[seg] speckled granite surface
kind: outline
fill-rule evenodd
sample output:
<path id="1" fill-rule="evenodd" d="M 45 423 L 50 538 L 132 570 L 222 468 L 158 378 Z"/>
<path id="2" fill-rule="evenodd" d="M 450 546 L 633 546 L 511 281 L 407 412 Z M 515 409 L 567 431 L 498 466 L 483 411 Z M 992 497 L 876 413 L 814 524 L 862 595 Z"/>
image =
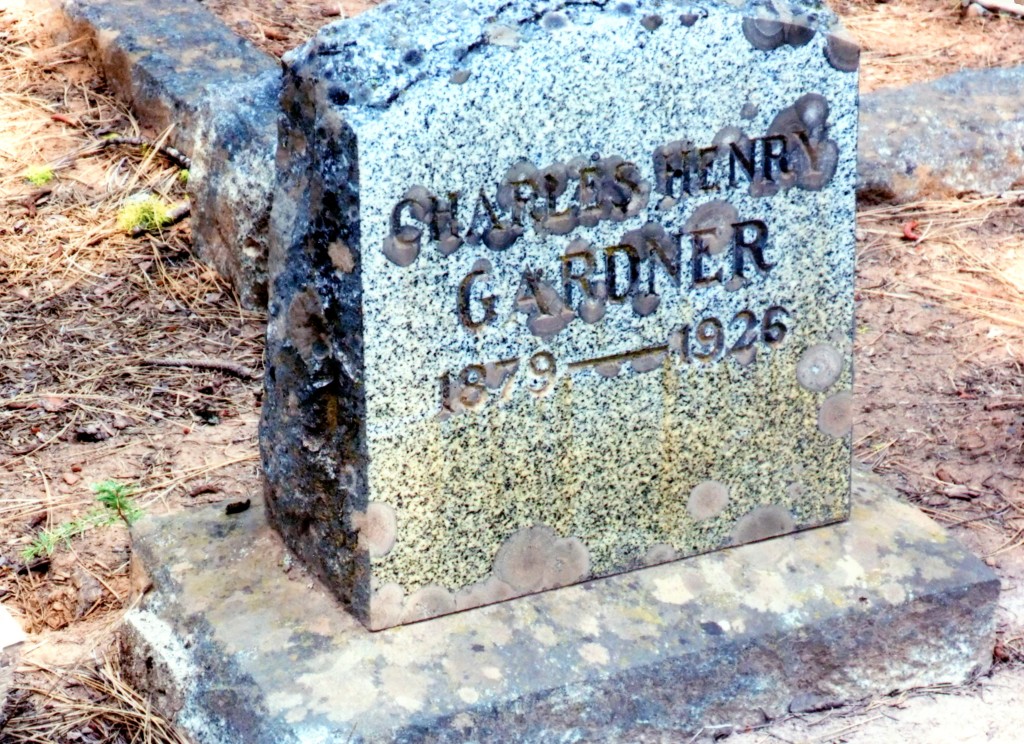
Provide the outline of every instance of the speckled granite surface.
<path id="1" fill-rule="evenodd" d="M 220 504 L 159 518 L 148 517 L 132 528 L 137 577 L 148 569 L 154 589 L 126 616 L 123 640 L 126 673 L 199 744 L 320 742 L 418 742 L 685 741 L 703 726 L 742 727 L 787 713 L 911 687 L 963 682 L 990 664 L 998 581 L 990 570 L 916 510 L 896 501 L 880 480 L 856 472 L 850 521 L 376 633 L 368 631 L 298 569 L 285 574 L 286 553 L 258 504 L 240 515 L 226 516 Z"/>
<path id="2" fill-rule="evenodd" d="M 971 70 L 899 89 L 878 91 L 864 97 L 860 149 L 860 189 L 865 197 L 903 202 L 926 197 L 943 197 L 962 192 L 999 193 L 1024 184 L 1024 102 L 1018 92 L 1024 87 L 1024 66 L 1011 69 Z"/>
<path id="3" fill-rule="evenodd" d="M 800 7 L 771 15 L 765 7 L 706 3 L 701 10 L 663 3 L 536 3 L 394 2 L 324 30 L 286 58 L 270 266 L 267 393 L 261 432 L 270 516 L 289 544 L 370 627 L 379 628 L 843 519 L 848 507 L 857 59 L 855 47 L 821 30 L 829 15 Z"/>

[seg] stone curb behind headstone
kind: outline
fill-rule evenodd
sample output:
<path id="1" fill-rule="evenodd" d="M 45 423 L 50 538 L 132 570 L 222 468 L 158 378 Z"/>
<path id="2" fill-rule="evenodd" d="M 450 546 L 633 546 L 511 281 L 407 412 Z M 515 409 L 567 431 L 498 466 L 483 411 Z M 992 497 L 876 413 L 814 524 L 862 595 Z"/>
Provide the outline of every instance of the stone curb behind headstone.
<path id="1" fill-rule="evenodd" d="M 263 308 L 266 301 L 267 224 L 272 201 L 280 82 L 277 62 L 240 38 L 194 0 L 184 0 L 168 5 L 160 0 L 64 0 L 64 11 L 74 38 L 86 35 L 91 41 L 97 61 L 114 88 L 146 122 L 159 129 L 176 120 L 180 123 L 171 143 L 194 158 L 190 190 L 193 204 L 191 223 L 197 252 L 232 282 L 246 307 Z M 1024 154 L 1024 102 L 1017 93 L 1024 84 L 1023 68 L 966 71 L 930 82 L 861 96 L 858 179 L 858 194 L 870 200 L 904 202 L 921 197 L 971 191 L 999 194 L 1021 179 Z M 210 84 L 215 90 L 209 110 L 200 103 Z M 197 44 L 203 44 L 210 54 L 196 53 Z"/>
<path id="2" fill-rule="evenodd" d="M 261 500 L 245 513 L 227 517 L 221 504 L 147 518 L 133 526 L 133 570 L 151 575 L 153 590 L 126 616 L 121 637 L 125 674 L 152 695 L 153 705 L 200 743 L 424 742 L 685 741 L 699 730 L 724 732 L 784 715 L 824 709 L 866 696 L 922 686 L 963 683 L 990 667 L 999 580 L 940 527 L 897 498 L 877 477 L 854 471 L 852 519 L 844 523 L 371 634 L 301 572 L 283 570 L 284 548 L 266 522 Z"/>
<path id="3" fill-rule="evenodd" d="M 280 69 L 278 61 L 238 36 L 195 0 L 64 0 L 62 7 L 67 40 L 86 38 L 91 56 L 117 95 L 130 104 L 142 124 L 160 133 L 172 124 L 176 125 L 167 142 L 194 159 L 190 173 L 191 223 L 197 253 L 234 284 L 244 305 L 255 309 L 266 305 L 265 238 L 273 180 L 273 155 L 276 144 L 276 111 Z"/>
<path id="4" fill-rule="evenodd" d="M 950 196 L 961 192 L 1000 193 L 1024 181 L 1024 100 L 1019 93 L 1024 86 L 1024 66 L 1010 69 L 973 70 L 956 73 L 930 82 L 879 91 L 861 97 L 858 195 L 880 201 L 906 202 L 919 198 Z"/>
<path id="5" fill-rule="evenodd" d="M 244 82 L 210 91 L 197 127 L 189 185 L 193 212 L 191 220 L 192 235 L 197 252 L 232 282 L 244 307 L 252 309 L 266 308 L 267 298 L 268 226 L 276 176 L 274 155 L 277 147 L 277 116 L 280 91 L 280 70 L 276 67 Z"/>

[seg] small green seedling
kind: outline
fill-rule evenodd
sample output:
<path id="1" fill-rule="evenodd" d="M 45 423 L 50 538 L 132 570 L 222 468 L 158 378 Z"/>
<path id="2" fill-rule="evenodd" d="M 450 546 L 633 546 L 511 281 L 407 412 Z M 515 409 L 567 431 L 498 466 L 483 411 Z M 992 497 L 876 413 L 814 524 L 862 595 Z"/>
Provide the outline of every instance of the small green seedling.
<path id="1" fill-rule="evenodd" d="M 107 480 L 90 486 L 102 507 L 95 508 L 79 519 L 63 522 L 52 528 L 41 530 L 29 545 L 20 552 L 22 557 L 27 563 L 43 556 L 50 556 L 62 545 L 69 547 L 73 538 L 95 527 L 112 525 L 122 522 L 129 526 L 142 516 L 144 510 L 132 499 L 136 489 L 129 484 L 123 484 L 113 480 Z"/>
<path id="2" fill-rule="evenodd" d="M 189 170 L 183 169 L 178 172 L 178 178 L 179 182 L 183 185 L 187 185 L 189 180 L 190 176 Z"/>
<path id="3" fill-rule="evenodd" d="M 51 181 L 55 177 L 52 167 L 48 165 L 38 165 L 28 167 L 23 174 L 24 178 L 32 184 L 36 186 L 43 186 Z"/>
<path id="4" fill-rule="evenodd" d="M 120 228 L 130 233 L 140 230 L 158 230 L 171 222 L 169 207 L 164 202 L 154 195 L 134 198 L 125 203 L 118 214 L 118 224 Z"/>
<path id="5" fill-rule="evenodd" d="M 109 479 L 91 486 L 91 490 L 97 495 L 97 500 L 114 514 L 107 514 L 112 521 L 115 514 L 129 526 L 135 522 L 143 513 L 142 509 L 136 504 L 132 498 L 135 492 L 135 488 L 129 484 L 122 484 L 115 480 Z"/>

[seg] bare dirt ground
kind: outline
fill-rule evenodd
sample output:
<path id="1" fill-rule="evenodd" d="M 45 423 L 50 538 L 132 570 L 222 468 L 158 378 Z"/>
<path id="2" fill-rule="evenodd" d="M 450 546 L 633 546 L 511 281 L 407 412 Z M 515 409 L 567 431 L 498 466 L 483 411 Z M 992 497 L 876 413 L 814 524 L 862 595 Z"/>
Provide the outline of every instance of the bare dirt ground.
<path id="1" fill-rule="evenodd" d="M 145 195 L 173 210 L 184 201 L 183 164 L 159 149 L 162 132 L 140 132 L 130 114 L 108 96 L 102 81 L 73 47 L 54 47 L 42 31 L 43 18 L 17 0 L 0 7 L 0 600 L 30 633 L 12 702 L 0 714 L 0 742 L 175 742 L 177 734 L 120 680 L 110 648 L 112 630 L 129 602 L 129 533 L 118 516 L 104 521 L 92 486 L 113 480 L 131 490 L 131 502 L 150 513 L 219 500 L 239 501 L 260 490 L 256 444 L 263 317 L 240 309 L 224 281 L 192 258 L 187 220 L 136 235 L 118 219 Z M 993 675 L 965 689 L 923 691 L 805 717 L 733 736 L 734 742 L 1016 742 L 1024 723 L 1024 377 L 1024 193 L 862 208 L 858 228 L 856 457 L 984 557 L 1005 581 Z M 863 89 L 936 77 L 956 69 L 1020 63 L 1024 54 L 1024 22 L 1011 18 L 960 19 L 958 6 L 917 1 L 904 3 L 851 2 L 839 8 L 864 46 Z M 205 4 L 276 55 L 294 46 L 321 23 L 364 7 L 359 0 L 341 3 L 207 0 Z"/>
<path id="2" fill-rule="evenodd" d="M 931 80 L 964 69 L 1015 66 L 1024 61 L 1024 39 L 1020 19 L 993 14 L 982 17 L 971 17 L 965 14 L 959 0 L 835 0 L 832 5 L 849 31 L 862 47 L 861 68 L 861 92 Z"/>

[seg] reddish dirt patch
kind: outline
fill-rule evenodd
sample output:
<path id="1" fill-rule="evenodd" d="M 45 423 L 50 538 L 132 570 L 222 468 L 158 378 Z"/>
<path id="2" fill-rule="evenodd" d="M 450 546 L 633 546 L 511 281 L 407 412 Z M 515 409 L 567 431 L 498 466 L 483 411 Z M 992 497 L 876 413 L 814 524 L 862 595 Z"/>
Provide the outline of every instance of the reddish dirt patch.
<path id="1" fill-rule="evenodd" d="M 218 16 L 237 34 L 248 39 L 268 53 L 278 57 L 308 40 L 322 26 L 334 21 L 356 15 L 377 4 L 380 0 L 312 0 L 305 2 L 286 2 L 282 0 L 207 0 L 203 3 L 209 10 Z"/>

